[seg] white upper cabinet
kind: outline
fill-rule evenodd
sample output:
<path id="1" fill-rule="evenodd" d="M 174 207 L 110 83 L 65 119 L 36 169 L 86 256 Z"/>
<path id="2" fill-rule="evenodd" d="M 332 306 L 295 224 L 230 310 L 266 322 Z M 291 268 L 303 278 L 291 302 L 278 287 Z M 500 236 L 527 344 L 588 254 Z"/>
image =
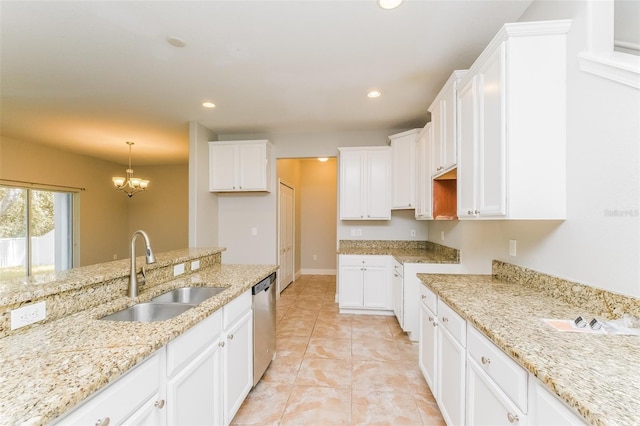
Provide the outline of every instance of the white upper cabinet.
<path id="1" fill-rule="evenodd" d="M 339 159 L 340 163 L 340 220 L 389 220 L 391 216 L 390 201 L 390 147 L 359 147 L 357 148 L 339 148 L 340 155 Z"/>
<path id="2" fill-rule="evenodd" d="M 429 108 L 431 115 L 432 130 L 433 134 L 431 153 L 431 174 L 435 177 L 443 174 L 456 167 L 457 161 L 456 126 L 456 117 L 457 113 L 456 102 L 456 95 L 457 85 L 461 78 L 465 77 L 466 71 L 460 70 L 456 70 L 452 74 L 439 93 Z"/>
<path id="3" fill-rule="evenodd" d="M 428 123 L 420 132 L 415 142 L 415 166 L 416 184 L 415 219 L 422 220 L 432 219 L 432 191 L 431 178 L 430 157 L 432 133 L 432 123 Z"/>
<path id="4" fill-rule="evenodd" d="M 458 161 L 458 191 L 457 214 L 460 219 L 490 218 L 501 219 L 564 219 L 566 215 L 566 36 L 571 20 L 506 24 L 479 57 L 458 85 L 457 98 L 459 156 Z"/>
<path id="5" fill-rule="evenodd" d="M 229 192 L 270 191 L 269 184 L 270 180 L 268 175 L 271 144 L 268 140 L 257 140 L 253 141 L 239 141 L 209 142 L 209 191 L 214 192 Z"/>
<path id="6" fill-rule="evenodd" d="M 416 186 L 415 159 L 416 140 L 421 129 L 415 129 L 389 136 L 391 148 L 392 192 L 392 209 L 415 209 L 415 190 Z"/>

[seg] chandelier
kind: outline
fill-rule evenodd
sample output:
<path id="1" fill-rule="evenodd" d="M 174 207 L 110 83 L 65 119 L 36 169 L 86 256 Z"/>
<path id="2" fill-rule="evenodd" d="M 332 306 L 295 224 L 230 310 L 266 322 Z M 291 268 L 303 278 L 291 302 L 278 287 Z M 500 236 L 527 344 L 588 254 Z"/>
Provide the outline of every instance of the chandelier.
<path id="1" fill-rule="evenodd" d="M 138 178 L 133 178 L 133 170 L 131 166 L 131 148 L 134 144 L 134 142 L 127 141 L 126 144 L 129 145 L 129 165 L 126 171 L 126 178 L 122 177 L 112 177 L 113 184 L 114 184 L 117 190 L 120 190 L 126 193 L 128 197 L 132 197 L 136 193 L 141 191 L 146 190 L 150 180 L 145 180 Z"/>

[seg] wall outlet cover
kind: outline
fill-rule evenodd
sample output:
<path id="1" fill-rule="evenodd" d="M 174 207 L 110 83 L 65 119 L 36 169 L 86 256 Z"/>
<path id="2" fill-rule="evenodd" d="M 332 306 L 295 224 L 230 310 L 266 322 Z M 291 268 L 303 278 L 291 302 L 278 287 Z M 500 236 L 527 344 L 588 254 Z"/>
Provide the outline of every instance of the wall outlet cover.
<path id="1" fill-rule="evenodd" d="M 195 260 L 191 262 L 191 271 L 192 271 L 196 270 L 200 268 L 200 262 L 199 260 Z"/>
<path id="2" fill-rule="evenodd" d="M 17 309 L 11 310 L 11 331 L 31 324 L 46 319 L 46 302 L 43 301 L 38 303 L 27 305 Z"/>
<path id="3" fill-rule="evenodd" d="M 517 240 L 509 240 L 509 255 L 515 257 L 517 254 Z"/>
<path id="4" fill-rule="evenodd" d="M 173 270 L 174 276 L 180 275 L 184 273 L 185 271 L 185 264 L 183 263 L 178 264 L 174 265 Z"/>

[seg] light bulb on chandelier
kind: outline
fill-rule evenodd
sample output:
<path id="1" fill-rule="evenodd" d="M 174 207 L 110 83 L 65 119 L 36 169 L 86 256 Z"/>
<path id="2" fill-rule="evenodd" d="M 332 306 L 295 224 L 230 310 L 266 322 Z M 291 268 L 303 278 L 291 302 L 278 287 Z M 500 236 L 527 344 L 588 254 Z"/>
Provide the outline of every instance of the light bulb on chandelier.
<path id="1" fill-rule="evenodd" d="M 133 177 L 133 170 L 131 166 L 131 149 L 134 144 L 134 142 L 127 141 L 126 144 L 129 145 L 129 165 L 126 171 L 126 177 L 112 177 L 112 181 L 117 190 L 120 190 L 127 194 L 128 197 L 132 197 L 136 193 L 141 191 L 146 190 L 149 183 L 149 180 L 142 179 Z"/>

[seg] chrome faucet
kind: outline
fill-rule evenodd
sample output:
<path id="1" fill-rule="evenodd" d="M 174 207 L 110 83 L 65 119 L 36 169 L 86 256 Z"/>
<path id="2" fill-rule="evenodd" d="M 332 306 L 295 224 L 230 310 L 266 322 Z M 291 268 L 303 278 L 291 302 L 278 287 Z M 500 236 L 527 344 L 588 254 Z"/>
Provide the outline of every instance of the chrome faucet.
<path id="1" fill-rule="evenodd" d="M 145 251 L 146 263 L 151 264 L 157 262 L 151 248 L 148 236 L 143 230 L 137 230 L 132 235 L 130 249 L 130 271 L 128 295 L 129 297 L 134 298 L 138 296 L 138 286 L 136 269 L 135 248 L 135 243 L 137 235 L 142 235 L 145 241 L 146 250 Z"/>

